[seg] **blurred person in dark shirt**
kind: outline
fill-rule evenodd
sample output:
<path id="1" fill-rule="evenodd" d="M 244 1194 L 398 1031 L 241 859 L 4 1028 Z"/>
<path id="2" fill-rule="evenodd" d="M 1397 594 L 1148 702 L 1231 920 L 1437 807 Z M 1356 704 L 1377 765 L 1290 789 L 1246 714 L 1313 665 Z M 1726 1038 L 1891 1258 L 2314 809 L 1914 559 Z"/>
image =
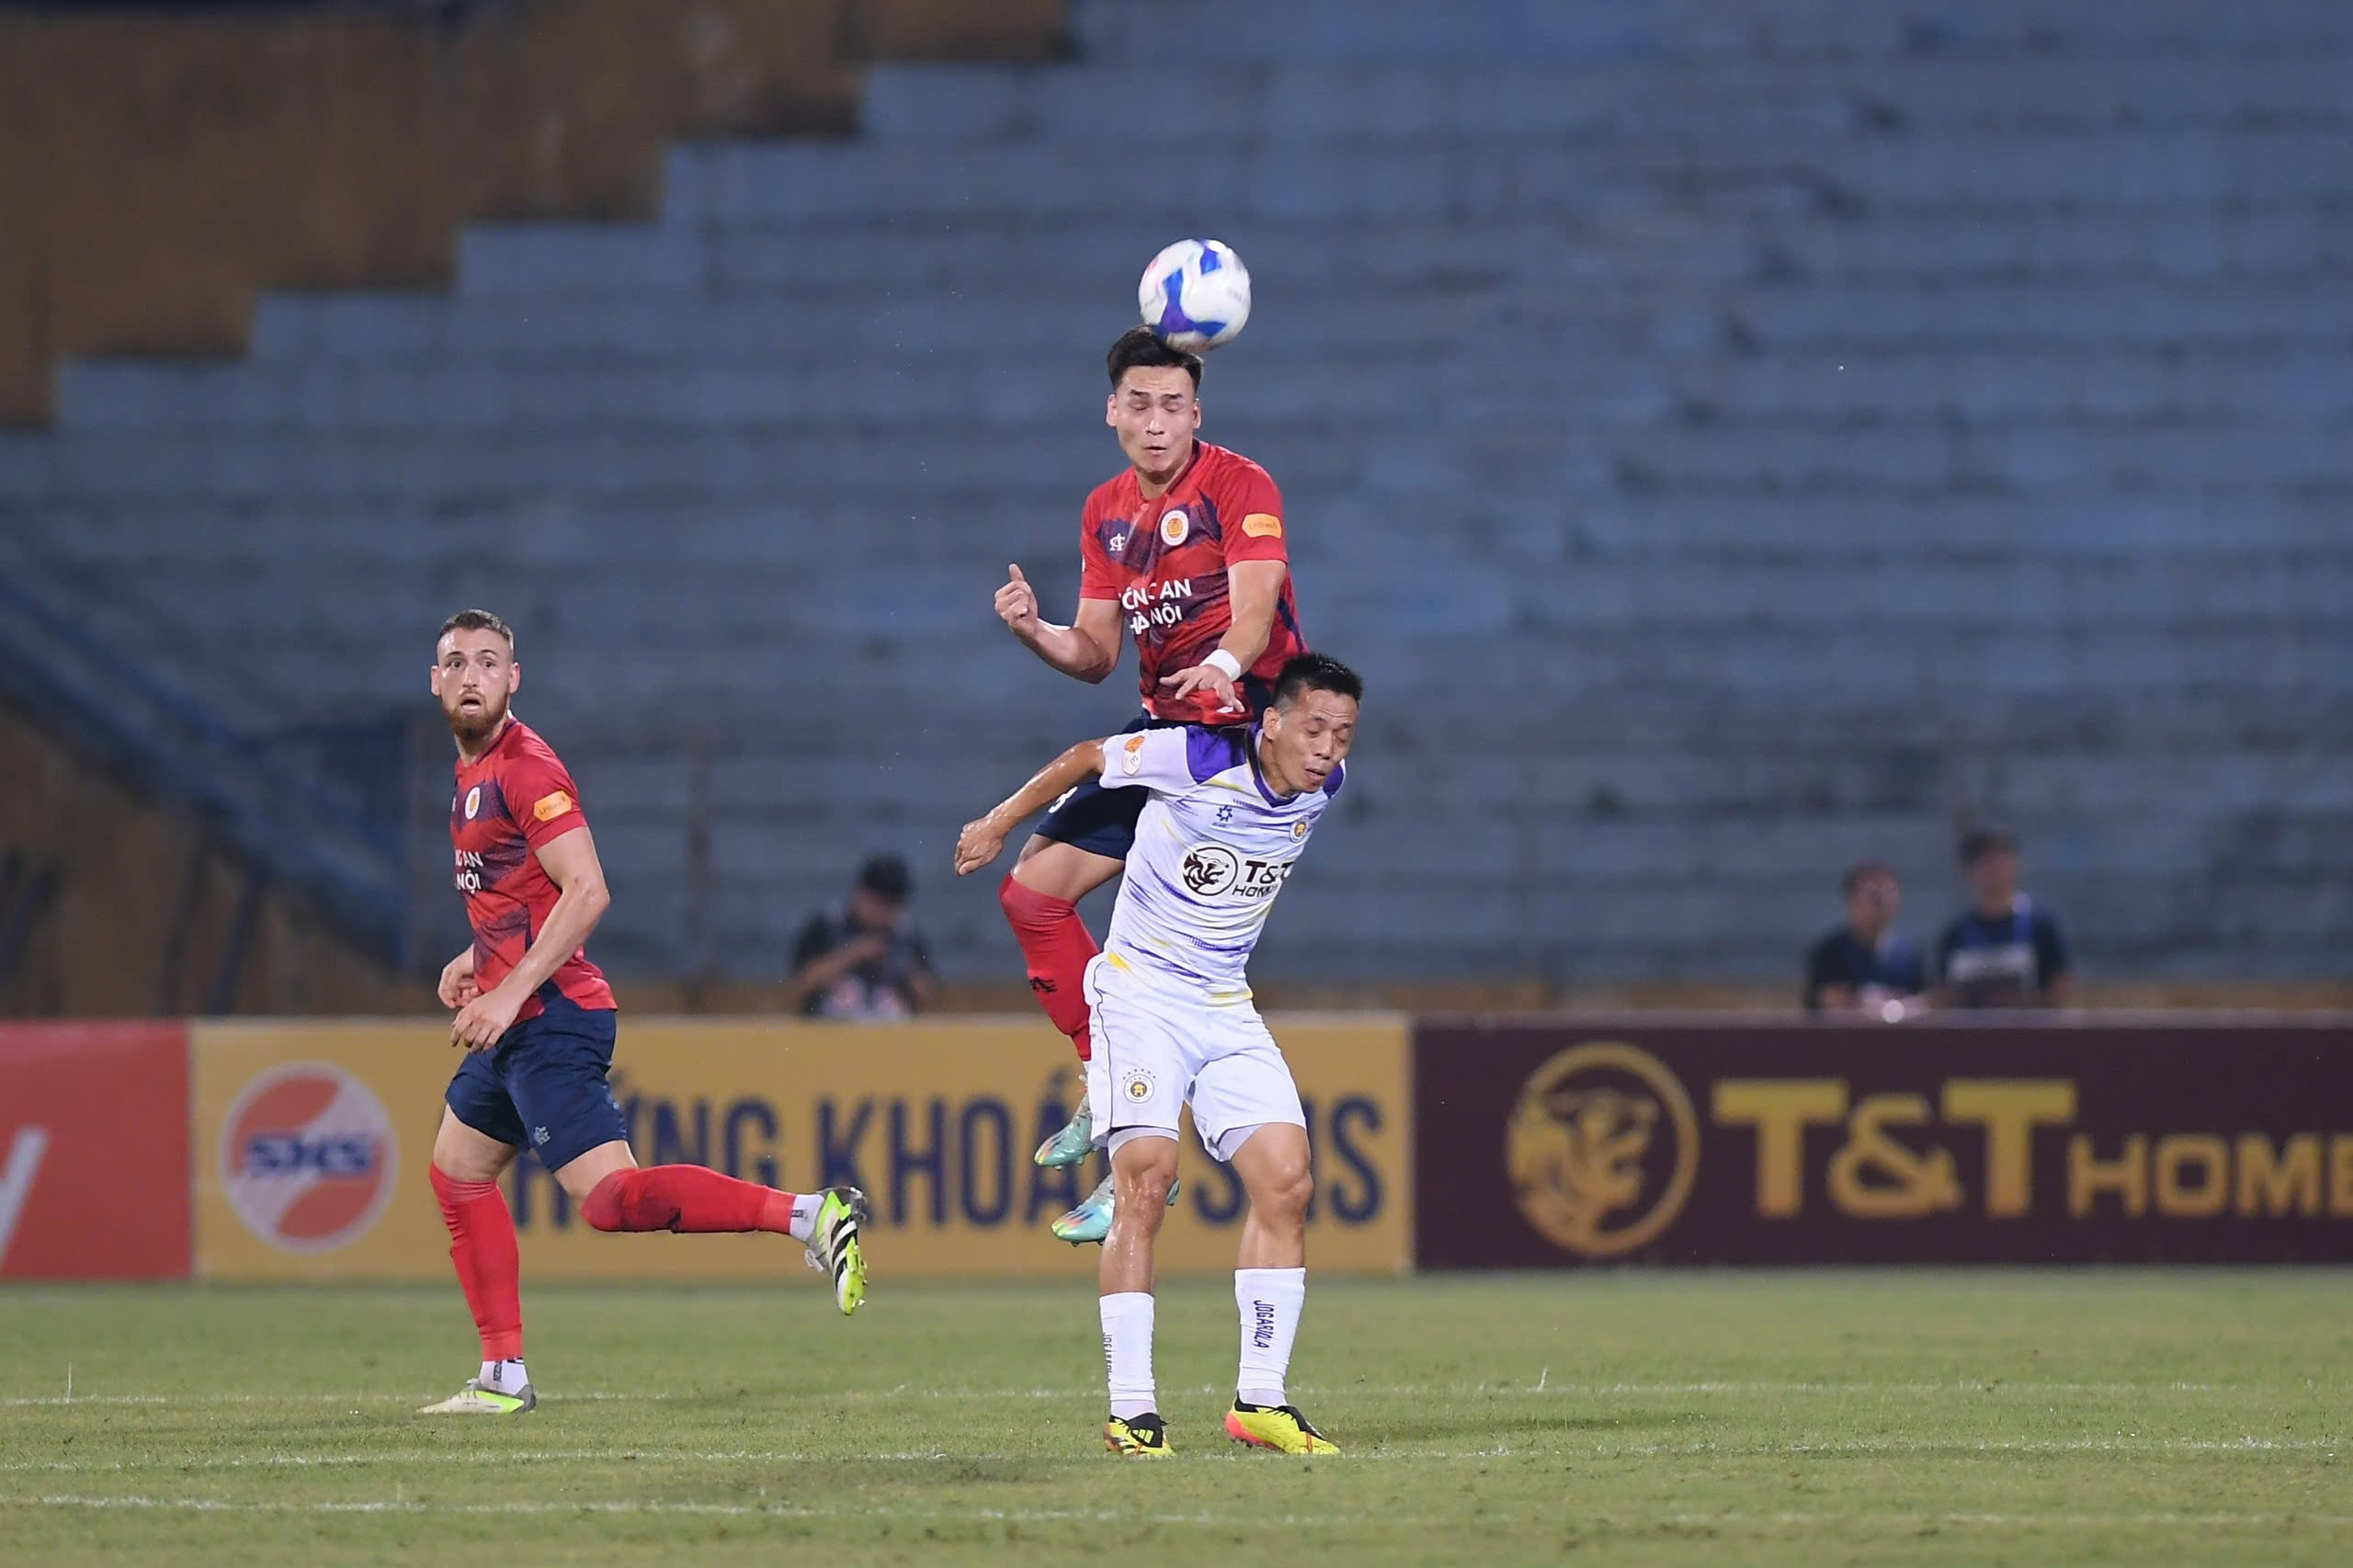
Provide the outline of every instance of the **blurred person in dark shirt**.
<path id="1" fill-rule="evenodd" d="M 813 915 L 796 940 L 793 981 L 800 1012 L 813 1017 L 870 1021 L 908 1017 L 928 1006 L 937 992 L 926 941 L 907 915 L 912 881 L 905 862 L 896 856 L 878 855 L 865 861 L 843 910 Z"/>
<path id="2" fill-rule="evenodd" d="M 2060 1007 L 2068 1004 L 2072 988 L 2071 958 L 2056 918 L 2038 906 L 2019 889 L 2019 844 L 2015 834 L 2000 827 L 1970 832 L 1961 842 L 1960 858 L 1972 895 L 1972 906 L 1946 928 L 1938 946 L 1939 1005 L 1972 1009 Z"/>
<path id="3" fill-rule="evenodd" d="M 1804 1002 L 1808 1012 L 1862 1016 L 1895 1022 L 1926 1007 L 1927 977 L 1922 957 L 1915 944 L 1893 929 L 1901 903 L 1900 887 L 1893 869 L 1878 861 L 1862 861 L 1847 869 L 1840 882 L 1848 913 L 1846 926 L 1826 935 L 1812 949 L 1808 960 Z"/>

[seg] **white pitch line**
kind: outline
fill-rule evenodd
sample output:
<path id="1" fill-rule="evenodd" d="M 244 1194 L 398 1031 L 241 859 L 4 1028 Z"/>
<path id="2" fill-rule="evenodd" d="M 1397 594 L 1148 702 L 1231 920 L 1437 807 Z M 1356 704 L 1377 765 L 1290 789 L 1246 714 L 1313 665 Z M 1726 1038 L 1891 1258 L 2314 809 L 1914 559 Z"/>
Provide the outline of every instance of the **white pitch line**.
<path id="1" fill-rule="evenodd" d="M 95 1394 L 0 1397 L 0 1408 L 131 1406 L 309 1403 L 358 1404 L 429 1401 L 446 1397 L 446 1389 L 393 1392 L 256 1393 L 230 1392 L 206 1392 L 169 1394 Z M 590 1392 L 544 1395 L 541 1403 L 658 1402 L 694 1398 L 696 1394 L 664 1392 Z M 852 1397 L 856 1394 L 829 1393 L 822 1397 Z M 795 1394 L 790 1397 L 820 1397 L 814 1394 Z"/>
<path id="2" fill-rule="evenodd" d="M 162 1470 L 188 1471 L 336 1468 L 419 1465 L 447 1465 L 470 1469 L 552 1463 L 608 1462 L 620 1464 L 654 1462 L 676 1464 L 917 1462 L 1058 1459 L 1063 1456 L 949 1452 L 935 1450 L 857 1455 L 775 1450 L 667 1450 L 614 1447 L 602 1449 L 465 1450 L 452 1449 L 411 1449 L 315 1455 L 294 1454 L 149 1459 L 99 1461 L 42 1460 L 0 1462 L 0 1472 L 104 1473 Z"/>
<path id="3" fill-rule="evenodd" d="M 285 1502 L 123 1495 L 52 1494 L 17 1499 L 0 1498 L 0 1506 L 92 1510 L 163 1510 L 226 1515 L 428 1515 L 525 1517 L 661 1515 L 819 1518 L 846 1517 L 1027 1523 L 1078 1522 L 1218 1527 L 1457 1527 L 1460 1520 L 1387 1514 L 1322 1515 L 1210 1512 L 1131 1514 L 1111 1509 L 1020 1510 L 712 1503 L 650 1499 L 552 1502 L 432 1503 L 404 1499 Z M 1685 1511 L 1657 1514 L 1607 1508 L 1584 1517 L 1588 1526 L 1664 1523 L 1681 1527 L 1763 1527 L 1844 1529 L 1859 1525 L 1904 1528 L 1932 1527 L 1992 1530 L 2173 1529 L 2343 1528 L 2353 1525 L 2353 1514 L 2183 1512 L 2013 1514 L 1979 1512 L 1707 1514 Z"/>
<path id="4" fill-rule="evenodd" d="M 1689 1381 L 1537 1384 L 1298 1385 L 1302 1392 L 1340 1397 L 1473 1397 L 1560 1399 L 1630 1397 L 1947 1395 L 2043 1397 L 2265 1392 L 2248 1386 L 2183 1382 L 2142 1384 L 2130 1382 L 2014 1381 L 1989 1379 L 1935 1382 Z M 222 1392 L 167 1394 L 96 1394 L 4 1397 L 0 1408 L 305 1403 L 358 1404 L 433 1399 L 437 1392 L 303 1392 L 275 1394 Z M 914 1399 L 958 1401 L 1067 1400 L 1100 1397 L 1100 1387 L 1040 1387 L 978 1390 L 899 1387 L 885 1389 L 790 1392 L 780 1397 L 823 1402 Z M 542 1394 L 544 1403 L 656 1402 L 714 1396 L 668 1392 L 585 1391 Z M 1224 1392 L 1222 1385 L 1201 1385 L 1202 1393 Z M 2312 1392 L 2304 1386 L 2281 1392 Z"/>
<path id="5" fill-rule="evenodd" d="M 449 1465 L 474 1469 L 559 1463 L 659 1463 L 687 1465 L 894 1463 L 1100 1463 L 1093 1454 L 925 1450 L 864 1454 L 824 1453 L 792 1450 L 677 1450 L 612 1447 L 557 1449 L 393 1449 L 320 1455 L 266 1455 L 104 1460 L 23 1460 L 0 1463 L 0 1473 L 84 1474 L 266 1469 L 359 1468 Z M 1366 1462 L 1413 1462 L 1552 1459 L 1641 1459 L 1674 1457 L 1770 1457 L 2007 1454 L 2051 1456 L 2083 1453 L 2263 1455 L 2315 1452 L 2333 1455 L 2349 1444 L 2336 1437 L 2271 1439 L 2245 1436 L 2232 1438 L 2096 1437 L 2063 1439 L 1940 1439 L 1874 1438 L 1774 1444 L 1681 1443 L 1461 1449 L 1385 1446 L 1356 1449 L 1347 1459 Z M 1187 1457 L 1255 1460 L 1241 1450 L 1219 1447 Z"/>
<path id="6" fill-rule="evenodd" d="M 1850 1514 L 1785 1512 L 1770 1514 L 1724 1514 L 1682 1513 L 1665 1516 L 1662 1522 L 1681 1526 L 1772 1526 L 1843 1528 L 1862 1526 L 1905 1528 L 1939 1527 L 2029 1529 L 2162 1528 L 2257 1528 L 2286 1526 L 2340 1528 L 2353 1524 L 2353 1515 L 2298 1513 L 2117 1513 L 2017 1514 L 1956 1511 L 1944 1513 L 1864 1512 Z M 1599 1522 L 1608 1522 L 1608 1514 L 1597 1515 Z"/>
<path id="7" fill-rule="evenodd" d="M 2248 1436 L 2232 1438 L 2097 1437 L 2048 1439 L 1994 1439 L 1865 1438 L 1778 1444 L 1722 1444 L 1706 1441 L 1674 1444 L 1597 1446 L 1589 1450 L 1551 1450 L 1571 1454 L 1588 1452 L 1599 1458 L 1819 1456 L 2013 1454 L 2048 1456 L 2085 1453 L 2162 1454 L 2265 1454 L 2313 1452 L 2333 1455 L 2350 1445 L 2343 1437 L 2269 1439 Z M 1525 1456 L 1538 1450 L 1517 1450 Z"/>
<path id="8" fill-rule="evenodd" d="M 1377 1521 L 1363 1514 L 1217 1514 L 1210 1512 L 1131 1514 L 1111 1509 L 1011 1510 L 986 1508 L 908 1508 L 892 1505 L 829 1506 L 779 1503 L 734 1504 L 647 1499 L 560 1502 L 429 1503 L 401 1498 L 310 1502 L 251 1502 L 208 1498 L 52 1494 L 23 1499 L 0 1498 L 0 1507 L 168 1510 L 205 1514 L 549 1516 L 575 1515 L 667 1515 L 800 1518 L 869 1517 L 1029 1523 L 1070 1522 L 1211 1526 L 1362 1527 L 1368 1525 L 1442 1528 L 1460 1522 L 1439 1517 L 1381 1514 Z"/>

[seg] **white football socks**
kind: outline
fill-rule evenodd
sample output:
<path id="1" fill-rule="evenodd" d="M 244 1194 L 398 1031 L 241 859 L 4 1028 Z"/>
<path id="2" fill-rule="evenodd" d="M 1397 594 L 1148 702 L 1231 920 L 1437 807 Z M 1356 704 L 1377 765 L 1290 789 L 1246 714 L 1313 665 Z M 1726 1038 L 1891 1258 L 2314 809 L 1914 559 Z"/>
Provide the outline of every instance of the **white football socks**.
<path id="1" fill-rule="evenodd" d="M 1236 1269 L 1233 1284 L 1240 1324 L 1240 1354 L 1237 1398 L 1243 1403 L 1269 1406 L 1285 1404 L 1287 1370 L 1303 1306 L 1305 1269 L 1294 1268 Z"/>
<path id="2" fill-rule="evenodd" d="M 816 1217 L 827 1195 L 823 1191 L 794 1196 L 789 1225 L 789 1232 L 792 1238 L 808 1244 L 814 1238 Z"/>
<path id="3" fill-rule="evenodd" d="M 1111 1416 L 1125 1419 L 1157 1411 L 1153 1369 L 1154 1296 L 1144 1292 L 1120 1292 L 1098 1298 Z"/>
<path id="4" fill-rule="evenodd" d="M 529 1382 L 525 1361 L 520 1358 L 503 1360 L 484 1360 L 478 1380 L 483 1388 L 507 1394 L 517 1394 Z"/>

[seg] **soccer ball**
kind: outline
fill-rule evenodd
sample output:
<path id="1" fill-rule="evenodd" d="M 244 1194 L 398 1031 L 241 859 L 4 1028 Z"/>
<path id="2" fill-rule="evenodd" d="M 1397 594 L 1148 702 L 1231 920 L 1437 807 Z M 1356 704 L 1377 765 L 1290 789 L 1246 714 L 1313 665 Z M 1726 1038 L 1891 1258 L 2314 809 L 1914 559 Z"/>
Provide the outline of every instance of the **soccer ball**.
<path id="1" fill-rule="evenodd" d="M 1143 323 L 1174 347 L 1198 352 L 1219 347 L 1238 335 L 1249 317 L 1252 289 L 1247 270 L 1234 250 L 1216 240 L 1185 239 L 1169 245 L 1154 257 L 1140 280 L 1139 299 Z"/>

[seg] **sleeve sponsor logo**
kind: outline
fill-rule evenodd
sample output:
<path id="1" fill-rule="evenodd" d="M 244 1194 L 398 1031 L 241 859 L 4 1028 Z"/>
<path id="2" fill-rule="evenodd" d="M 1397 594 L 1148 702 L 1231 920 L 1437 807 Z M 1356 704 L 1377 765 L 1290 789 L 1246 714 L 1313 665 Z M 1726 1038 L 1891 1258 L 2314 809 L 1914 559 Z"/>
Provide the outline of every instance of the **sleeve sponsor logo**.
<path id="1" fill-rule="evenodd" d="M 572 811 L 574 803 L 567 792 L 559 790 L 543 797 L 533 807 L 534 818 L 542 823 L 551 822 Z"/>
<path id="2" fill-rule="evenodd" d="M 1243 531 L 1248 538 L 1283 538 L 1283 526 L 1280 517 L 1265 513 L 1252 513 L 1245 517 L 1243 523 Z"/>
<path id="3" fill-rule="evenodd" d="M 1142 764 L 1142 755 L 1147 737 L 1145 733 L 1137 733 L 1125 743 L 1121 766 L 1124 774 L 1132 778 L 1140 773 Z"/>

